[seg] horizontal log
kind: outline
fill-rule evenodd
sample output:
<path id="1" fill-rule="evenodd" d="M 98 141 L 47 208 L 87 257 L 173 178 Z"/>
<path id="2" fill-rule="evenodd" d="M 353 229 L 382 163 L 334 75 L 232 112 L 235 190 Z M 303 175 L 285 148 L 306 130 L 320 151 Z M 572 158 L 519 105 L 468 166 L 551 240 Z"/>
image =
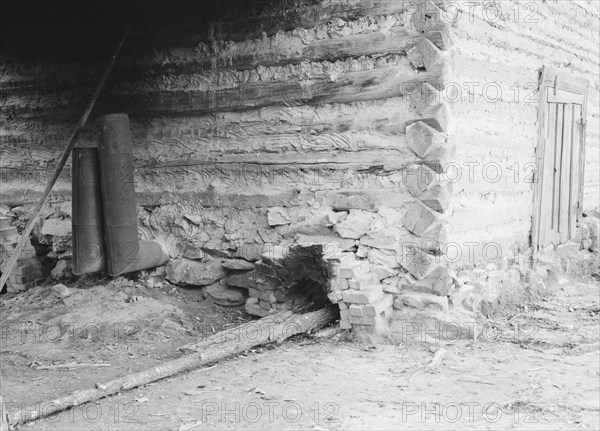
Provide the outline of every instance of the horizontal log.
<path id="1" fill-rule="evenodd" d="M 325 104 L 375 100 L 406 95 L 420 84 L 427 82 L 434 86 L 441 85 L 443 78 L 440 71 L 416 73 L 406 64 L 341 74 L 332 82 L 330 78 L 312 79 L 308 81 L 292 80 L 284 82 L 261 82 L 218 90 L 213 92 L 199 91 L 154 91 L 137 94 L 122 94 L 115 101 L 107 97 L 101 98 L 94 113 L 96 115 L 109 112 L 128 112 L 129 116 L 175 114 L 184 115 L 243 110 L 272 105 Z M 23 119 L 48 119 L 65 120 L 75 115 L 79 110 L 77 104 L 57 106 L 51 110 L 32 106 L 4 107 L 0 110 L 0 115 L 11 115 Z"/>
<path id="2" fill-rule="evenodd" d="M 248 47 L 242 46 L 236 50 L 232 47 L 217 54 L 199 55 L 196 49 L 190 48 L 188 54 L 181 54 L 182 60 L 167 60 L 167 53 L 140 60 L 131 58 L 131 65 L 121 66 L 107 84 L 107 89 L 121 89 L 139 82 L 161 82 L 166 77 L 196 75 L 207 72 L 214 75 L 229 70 L 243 71 L 259 67 L 270 67 L 281 66 L 309 61 L 313 62 L 332 61 L 363 56 L 403 54 L 424 41 L 434 40 L 443 46 L 444 42 L 439 31 L 422 34 L 416 34 L 399 25 L 385 32 L 375 32 L 323 39 L 319 39 L 306 43 L 301 49 L 295 46 L 302 41 L 297 36 L 293 37 L 289 44 L 293 49 L 281 49 L 282 44 L 274 41 L 271 45 L 257 42 L 253 53 L 248 55 Z M 88 93 L 94 79 L 85 74 L 74 80 L 48 79 L 44 80 L 34 79 L 5 82 L 0 90 L 0 98 L 8 98 L 23 99 L 28 97 L 41 101 L 41 97 L 48 96 L 47 104 Z"/>
<path id="3" fill-rule="evenodd" d="M 223 19 L 211 26 L 204 25 L 200 26 L 196 23 L 188 23 L 181 26 L 177 34 L 169 33 L 162 34 L 162 45 L 194 46 L 201 42 L 212 43 L 216 34 L 221 40 L 232 41 L 238 41 L 259 38 L 264 34 L 271 36 L 279 32 L 299 28 L 308 29 L 335 19 L 350 21 L 369 16 L 375 17 L 384 15 L 399 14 L 414 9 L 414 0 L 344 0 L 327 3 L 316 3 L 308 2 L 299 5 L 294 2 L 285 2 L 270 4 L 268 8 L 255 10 L 255 13 L 248 13 L 249 8 L 245 5 L 243 13 L 238 10 L 227 19 Z M 161 38 L 157 37 L 155 42 L 160 43 Z"/>
<path id="4" fill-rule="evenodd" d="M 223 154 L 206 159 L 167 160 L 143 165 L 137 167 L 137 171 L 151 171 L 157 169 L 177 167 L 212 166 L 218 165 L 243 164 L 262 166 L 290 166 L 301 167 L 329 165 L 333 167 L 340 165 L 350 165 L 359 170 L 377 166 L 383 166 L 390 169 L 405 169 L 406 164 L 419 160 L 407 147 L 390 150 L 369 150 L 356 152 L 320 153 L 299 154 L 294 152 L 251 154 Z"/>
<path id="5" fill-rule="evenodd" d="M 134 136 L 135 147 L 133 155 L 135 166 L 142 166 L 150 162 L 160 162 L 179 157 L 216 160 L 227 155 L 254 155 L 243 161 L 250 162 L 258 153 L 269 157 L 274 156 L 299 158 L 299 163 L 303 163 L 302 156 L 307 157 L 306 164 L 328 152 L 348 153 L 377 150 L 383 150 L 407 148 L 405 135 L 393 135 L 367 131 L 363 132 L 347 132 L 327 134 L 292 133 L 241 137 L 217 137 L 198 138 L 190 136 L 156 139 Z M 46 161 L 56 158 L 60 151 L 57 144 L 45 141 L 43 146 L 36 143 L 19 140 L 0 144 L 0 151 L 3 156 L 0 167 L 11 170 L 11 168 L 28 171 L 40 170 L 47 165 Z M 82 142 L 78 147 L 86 146 L 93 147 L 97 145 L 95 139 Z M 148 131 L 147 136 L 153 131 Z M 241 160 L 236 158 L 236 163 Z"/>
<path id="6" fill-rule="evenodd" d="M 373 101 L 313 106 L 267 107 L 238 112 L 222 112 L 211 114 L 184 116 L 159 116 L 148 118 L 139 117 L 130 119 L 135 152 L 139 152 L 141 159 L 144 152 L 157 152 L 156 158 L 160 160 L 164 151 L 172 155 L 198 152 L 198 147 L 206 148 L 205 153 L 220 151 L 242 152 L 249 147 L 253 151 L 266 147 L 266 142 L 274 151 L 291 146 L 299 151 L 303 148 L 311 149 L 322 144 L 332 149 L 348 147 L 353 148 L 352 142 L 364 139 L 371 142 L 379 136 L 385 141 L 387 135 L 402 135 L 407 124 L 420 118 L 404 96 Z M 72 126 L 70 121 L 16 120 L 0 124 L 0 149 L 3 155 L 13 151 L 29 157 L 28 151 L 41 160 L 51 160 L 52 151 L 59 151 Z M 78 146 L 95 146 L 97 141 L 94 122 L 90 120 L 79 139 Z M 356 143 L 357 149 L 363 145 Z"/>

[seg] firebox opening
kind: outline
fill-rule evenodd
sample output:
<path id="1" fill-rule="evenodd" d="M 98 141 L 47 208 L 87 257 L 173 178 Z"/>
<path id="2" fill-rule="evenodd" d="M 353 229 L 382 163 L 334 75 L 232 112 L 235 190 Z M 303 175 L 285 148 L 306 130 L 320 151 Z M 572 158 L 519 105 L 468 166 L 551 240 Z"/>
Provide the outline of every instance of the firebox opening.
<path id="1" fill-rule="evenodd" d="M 287 310 L 299 311 L 303 312 L 321 308 L 328 305 L 332 302 L 328 296 L 328 283 L 332 274 L 328 263 L 324 258 L 323 245 L 318 244 L 310 245 L 296 245 L 289 247 L 276 246 L 261 256 L 261 260 L 256 264 L 253 280 L 253 284 L 249 291 L 250 298 L 246 305 L 246 310 L 251 314 L 263 317 L 273 312 Z"/>

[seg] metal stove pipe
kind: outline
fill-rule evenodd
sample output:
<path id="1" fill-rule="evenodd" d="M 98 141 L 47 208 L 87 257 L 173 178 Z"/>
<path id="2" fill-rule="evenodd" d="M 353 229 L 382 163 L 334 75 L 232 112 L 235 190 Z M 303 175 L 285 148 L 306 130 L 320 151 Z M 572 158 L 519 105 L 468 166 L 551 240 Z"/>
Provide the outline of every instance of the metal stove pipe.
<path id="1" fill-rule="evenodd" d="M 107 253 L 107 264 L 108 274 L 113 276 L 159 266 L 168 262 L 169 257 L 158 243 L 151 241 L 139 241 L 138 236 L 134 183 L 134 172 L 132 150 L 132 142 L 128 116 L 124 114 L 107 114 L 98 119 L 99 152 L 102 189 L 102 197 L 104 212 L 104 234 Z"/>
<path id="2" fill-rule="evenodd" d="M 127 266 L 137 261 L 139 246 L 135 200 L 133 159 L 132 154 L 132 142 L 128 116 L 124 114 L 108 114 L 100 117 L 97 122 L 98 130 L 100 167 L 102 190 L 102 198 L 104 213 L 104 233 L 107 256 L 107 273 L 112 276 L 123 274 Z"/>
<path id="3" fill-rule="evenodd" d="M 103 271 L 106 265 L 106 260 L 103 233 L 103 224 L 98 154 L 97 148 L 74 148 L 72 154 L 72 218 L 73 252 L 73 274 L 78 275 Z"/>

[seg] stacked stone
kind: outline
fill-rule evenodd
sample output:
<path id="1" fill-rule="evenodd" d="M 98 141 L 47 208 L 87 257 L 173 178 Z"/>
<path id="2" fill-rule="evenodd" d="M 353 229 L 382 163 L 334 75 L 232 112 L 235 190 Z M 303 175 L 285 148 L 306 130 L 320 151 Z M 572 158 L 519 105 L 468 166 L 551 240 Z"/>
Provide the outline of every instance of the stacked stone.
<path id="1" fill-rule="evenodd" d="M 392 295 L 385 293 L 377 275 L 370 271 L 370 266 L 368 262 L 363 260 L 356 260 L 355 254 L 342 252 L 327 258 L 329 265 L 328 297 L 330 301 L 338 304 L 340 311 L 340 328 L 345 329 L 353 328 L 367 330 L 371 332 L 382 332 L 387 326 L 387 321 L 391 314 L 393 301 Z"/>
<path id="2" fill-rule="evenodd" d="M 7 281 L 7 292 L 14 292 L 25 291 L 44 282 L 41 263 L 37 260 L 35 250 L 31 243 L 27 242 L 22 251 L 20 256 Z M 12 225 L 14 218 L 7 216 L 0 216 L 0 249 L 1 247 L 0 271 L 3 271 L 5 266 L 9 259 L 15 251 L 18 242 L 20 238 L 16 227 Z"/>
<path id="3" fill-rule="evenodd" d="M 20 256 L 12 270 L 6 284 L 7 288 L 7 292 L 18 292 L 25 291 L 44 282 L 41 262 L 36 257 L 35 249 L 28 243 L 22 251 Z M 0 267 L 0 271 L 4 271 L 4 267 L 10 257 L 12 251 L 14 251 L 14 244 L 9 245 L 12 250 L 6 251 L 5 258 Z"/>
<path id="4" fill-rule="evenodd" d="M 46 254 L 46 258 L 52 261 L 56 261 L 56 265 L 52 270 L 51 274 L 54 279 L 58 280 L 72 276 L 72 226 L 71 219 L 60 214 L 60 212 L 56 212 L 44 220 L 37 240 L 43 245 L 50 246 L 51 250 Z"/>

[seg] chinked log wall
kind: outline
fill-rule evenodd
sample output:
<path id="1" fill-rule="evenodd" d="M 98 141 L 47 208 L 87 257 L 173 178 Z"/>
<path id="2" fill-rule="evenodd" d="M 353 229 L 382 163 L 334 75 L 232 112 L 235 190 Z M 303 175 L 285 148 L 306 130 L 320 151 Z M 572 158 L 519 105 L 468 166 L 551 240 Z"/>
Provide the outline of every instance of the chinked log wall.
<path id="1" fill-rule="evenodd" d="M 199 242 L 207 248 L 233 251 L 244 242 L 280 243 L 282 232 L 269 226 L 266 212 L 274 206 L 286 207 L 292 225 L 310 217 L 319 206 L 341 210 L 359 209 L 374 213 L 381 207 L 390 207 L 405 225 L 403 238 L 419 239 L 429 251 L 445 238 L 441 214 L 448 206 L 449 189 L 441 182 L 433 186 L 431 176 L 451 155 L 445 136 L 449 111 L 420 90 L 444 86 L 446 55 L 450 42 L 448 25 L 427 28 L 414 3 L 394 0 L 342 0 L 324 5 L 294 2 L 293 11 L 273 7 L 262 23 L 262 34 L 250 30 L 243 36 L 234 24 L 221 28 L 223 40 L 208 42 L 199 33 L 171 43 L 150 56 L 122 58 L 97 110 L 127 112 L 132 120 L 140 228 L 144 237 L 170 237 L 174 255 L 182 251 L 187 241 Z M 7 59 L 3 61 L 1 110 L 2 200 L 14 204 L 34 201 L 43 188 L 43 170 L 55 160 L 85 97 L 72 88 L 86 88 L 95 75 L 78 64 L 16 64 Z M 69 209 L 70 179 L 64 175 L 55 188 L 54 199 Z M 92 123 L 81 137 L 81 145 L 96 145 Z M 64 77 L 74 77 L 67 85 Z"/>
<path id="2" fill-rule="evenodd" d="M 451 139 L 457 144 L 456 162 L 462 166 L 462 179 L 454 184 L 454 213 L 448 220 L 452 228 L 450 241 L 462 245 L 462 263 L 470 264 L 469 247 L 474 250 L 473 257 L 476 264 L 485 264 L 486 258 L 483 251 L 484 243 L 495 243 L 486 250 L 493 261 L 499 244 L 503 257 L 513 257 L 517 251 L 515 244 L 527 249 L 531 227 L 533 199 L 532 169 L 537 142 L 538 74 L 544 65 L 557 68 L 563 72 L 589 81 L 584 200 L 584 209 L 598 208 L 599 202 L 599 102 L 598 49 L 600 38 L 597 25 L 600 14 L 598 2 L 535 1 L 525 3 L 497 2 L 501 16 L 494 10 L 484 10 L 482 4 L 465 6 L 463 14 L 452 28 L 455 39 L 452 66 L 454 76 L 462 97 L 452 105 L 456 129 Z M 448 98 L 455 98 L 451 88 L 447 93 Z M 500 176 L 495 166 L 502 168 Z M 479 240 L 479 245 L 467 244 Z"/>

